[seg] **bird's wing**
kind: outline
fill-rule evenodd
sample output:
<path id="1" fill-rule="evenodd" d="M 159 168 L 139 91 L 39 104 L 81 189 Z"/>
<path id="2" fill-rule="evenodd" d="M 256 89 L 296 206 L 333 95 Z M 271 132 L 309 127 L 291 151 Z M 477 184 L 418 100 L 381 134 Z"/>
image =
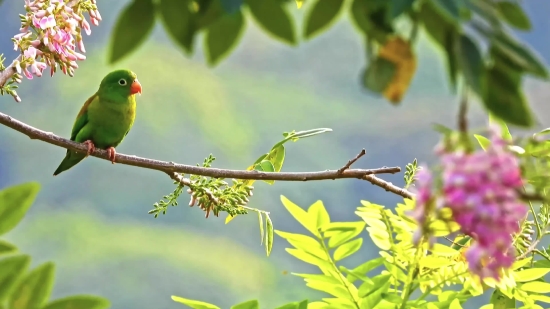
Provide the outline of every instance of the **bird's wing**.
<path id="1" fill-rule="evenodd" d="M 74 124 L 72 130 L 70 139 L 75 142 L 76 137 L 80 131 L 88 122 L 89 121 L 88 116 L 88 108 L 91 103 L 98 98 L 97 93 L 93 95 L 85 102 L 77 116 Z"/>

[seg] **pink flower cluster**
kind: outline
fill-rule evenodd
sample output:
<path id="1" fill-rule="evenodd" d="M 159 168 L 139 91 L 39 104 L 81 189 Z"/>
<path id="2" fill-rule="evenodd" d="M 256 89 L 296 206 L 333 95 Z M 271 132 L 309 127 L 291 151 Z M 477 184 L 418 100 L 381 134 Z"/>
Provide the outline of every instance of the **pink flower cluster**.
<path id="1" fill-rule="evenodd" d="M 89 36 L 91 32 L 90 25 L 84 17 L 83 12 L 89 12 L 91 24 L 98 25 L 101 18 L 96 5 L 96 0 L 77 1 L 65 0 L 25 0 L 26 15 L 21 15 L 21 25 L 20 33 L 14 36 L 14 49 L 22 51 L 21 60 L 15 63 L 16 70 L 23 73 L 28 79 L 32 79 L 34 75 L 41 76 L 45 67 L 50 66 L 52 76 L 56 70 L 56 63 L 60 67 L 64 74 L 74 75 L 74 70 L 78 67 L 76 60 L 85 60 L 85 50 L 81 33 L 82 28 Z M 76 51 L 77 45 L 81 53 Z"/>
<path id="2" fill-rule="evenodd" d="M 520 221 L 526 217 L 528 211 L 526 205 L 520 200 L 517 190 L 521 188 L 523 184 L 520 168 L 517 158 L 507 150 L 505 141 L 495 134 L 492 138 L 491 145 L 486 151 L 481 150 L 468 154 L 459 152 L 447 153 L 441 153 L 442 177 L 442 193 L 435 203 L 440 208 L 447 205 L 452 211 L 454 221 L 460 225 L 461 231 L 473 238 L 472 246 L 467 250 L 466 255 L 470 270 L 481 277 L 499 278 L 499 271 L 503 268 L 509 268 L 515 260 L 515 252 L 513 246 L 513 234 L 520 232 Z M 420 181 L 418 185 L 417 208 L 416 212 L 420 211 L 418 207 L 423 207 L 431 188 L 431 183 Z M 420 217 L 418 213 L 414 218 Z"/>

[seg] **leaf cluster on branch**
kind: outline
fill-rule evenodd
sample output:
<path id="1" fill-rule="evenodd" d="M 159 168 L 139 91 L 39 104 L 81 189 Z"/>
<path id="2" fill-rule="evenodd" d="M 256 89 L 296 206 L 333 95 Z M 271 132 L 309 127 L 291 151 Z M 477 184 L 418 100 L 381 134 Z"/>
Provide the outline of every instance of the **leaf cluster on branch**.
<path id="1" fill-rule="evenodd" d="M 505 26 L 509 26 L 522 31 L 531 30 L 531 22 L 517 1 L 469 0 L 321 0 L 296 1 L 297 7 L 307 10 L 301 35 L 297 35 L 296 24 L 291 10 L 296 8 L 292 0 L 133 0 L 121 13 L 113 30 L 110 51 L 110 62 L 114 63 L 133 52 L 146 41 L 158 19 L 162 22 L 165 30 L 177 45 L 188 55 L 194 54 L 197 36 L 204 33 L 204 50 L 208 63 L 213 66 L 218 65 L 235 47 L 244 34 L 247 19 L 252 19 L 264 31 L 275 39 L 291 46 L 296 46 L 301 39 L 310 40 L 330 28 L 346 11 L 365 44 L 366 66 L 361 77 L 363 86 L 372 92 L 381 94 L 394 104 L 401 102 L 415 73 L 417 66 L 415 47 L 418 31 L 422 29 L 443 52 L 450 84 L 455 91 L 461 82 L 481 101 L 487 110 L 511 124 L 528 127 L 534 123 L 533 117 L 523 92 L 521 82 L 524 75 L 548 80 L 549 74 L 539 56 L 527 46 L 515 39 Z M 484 53 L 479 46 L 483 44 L 490 48 Z"/>

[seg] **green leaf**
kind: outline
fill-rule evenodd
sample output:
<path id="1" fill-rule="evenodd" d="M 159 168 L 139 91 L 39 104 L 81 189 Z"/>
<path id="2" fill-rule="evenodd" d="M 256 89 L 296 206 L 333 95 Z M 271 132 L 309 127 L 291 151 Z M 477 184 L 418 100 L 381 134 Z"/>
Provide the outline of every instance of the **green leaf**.
<path id="1" fill-rule="evenodd" d="M 272 222 L 268 214 L 266 217 L 266 250 L 267 256 L 269 256 L 271 252 L 273 245 L 273 236 L 274 230 Z"/>
<path id="2" fill-rule="evenodd" d="M 14 290 L 9 299 L 9 307 L 12 309 L 19 309 L 40 308 L 48 301 L 53 287 L 54 279 L 54 265 L 51 261 L 46 263 L 42 264 L 29 272 L 28 274 L 23 277 Z"/>
<path id="3" fill-rule="evenodd" d="M 416 0 L 393 0 L 390 2 L 389 19 L 392 20 L 396 18 L 402 14 L 408 11 L 412 8 L 415 1 Z"/>
<path id="4" fill-rule="evenodd" d="M 390 3 L 387 1 L 374 1 L 354 0 L 350 8 L 352 19 L 355 25 L 364 33 L 366 37 L 382 44 L 386 41 L 387 37 L 395 32 L 391 21 L 389 18 Z"/>
<path id="5" fill-rule="evenodd" d="M 112 36 L 109 60 L 109 64 L 113 64 L 128 55 L 142 45 L 153 29 L 155 18 L 155 6 L 152 0 L 133 0 L 130 4 L 125 7 L 119 16 L 114 28 Z"/>
<path id="6" fill-rule="evenodd" d="M 529 292 L 540 293 L 550 293 L 550 283 L 537 281 L 532 281 L 534 282 L 529 282 L 525 283 L 521 286 L 521 290 Z"/>
<path id="7" fill-rule="evenodd" d="M 378 275 L 372 279 L 378 279 L 374 283 L 373 287 L 376 289 L 369 291 L 366 295 L 359 292 L 359 296 L 364 295 L 364 297 L 361 302 L 361 308 L 374 308 L 381 302 L 382 298 L 382 294 L 387 292 L 389 288 L 391 275 L 388 274 L 384 275 Z"/>
<path id="8" fill-rule="evenodd" d="M 268 160 L 273 164 L 275 172 L 280 172 L 282 168 L 284 162 L 285 156 L 285 149 L 284 145 L 281 144 L 276 147 L 272 148 L 271 150 L 266 157 L 266 160 Z"/>
<path id="9" fill-rule="evenodd" d="M 500 119 L 496 117 L 495 117 L 491 114 L 489 114 L 489 122 L 491 123 L 495 123 L 500 126 L 501 130 L 501 135 L 504 140 L 510 142 L 512 141 L 512 136 L 506 123 Z"/>
<path id="10" fill-rule="evenodd" d="M 0 235 L 5 234 L 14 228 L 23 218 L 35 199 L 40 189 L 40 183 L 32 182 L 22 184 L 6 188 L 0 191 Z"/>
<path id="11" fill-rule="evenodd" d="M 193 52 L 193 48 L 195 35 L 198 30 L 195 14 L 192 13 L 190 9 L 190 0 L 161 0 L 159 6 L 160 11 L 164 28 L 171 39 L 177 43 L 187 54 L 191 54 Z"/>
<path id="12" fill-rule="evenodd" d="M 535 51 L 531 49 L 525 44 L 519 42 L 510 36 L 503 32 L 498 32 L 490 37 L 495 49 L 491 51 L 493 58 L 496 52 L 500 53 L 500 58 L 506 61 L 508 65 L 512 65 L 514 70 L 520 70 L 532 74 L 533 76 L 541 78 L 545 80 L 549 78 L 548 70 L 539 56 L 535 54 Z"/>
<path id="13" fill-rule="evenodd" d="M 172 300 L 176 302 L 184 304 L 194 309 L 222 309 L 217 306 L 212 304 L 200 301 L 188 299 L 176 296 L 171 296 Z"/>
<path id="14" fill-rule="evenodd" d="M 17 251 L 17 247 L 14 245 L 8 242 L 1 240 L 0 241 L 0 255 L 12 253 Z"/>
<path id="15" fill-rule="evenodd" d="M 375 93 L 381 93 L 388 87 L 397 71 L 395 63 L 383 58 L 379 57 L 370 62 L 370 63 L 364 72 L 363 77 L 363 86 L 368 89 Z"/>
<path id="16" fill-rule="evenodd" d="M 241 6 L 244 2 L 244 0 L 221 0 L 221 5 L 225 12 L 229 14 L 231 14 L 235 13 L 240 10 Z"/>
<path id="17" fill-rule="evenodd" d="M 376 268 L 382 265 L 385 259 L 383 257 L 379 257 L 368 261 L 358 266 L 352 270 L 351 269 L 352 272 L 348 274 L 347 279 L 349 281 L 352 283 L 356 280 L 359 279 L 363 280 L 361 279 L 363 278 L 356 276 L 359 275 L 364 276 L 371 271 Z"/>
<path id="18" fill-rule="evenodd" d="M 0 269 L 3 271 L 0 271 L 0 303 L 3 303 L 11 293 L 18 281 L 24 274 L 28 267 L 30 263 L 30 257 L 26 255 L 17 255 L 0 259 Z"/>
<path id="19" fill-rule="evenodd" d="M 358 251 L 361 247 L 363 242 L 363 238 L 357 238 L 338 247 L 335 251 L 333 255 L 335 261 L 339 261 L 353 254 Z"/>
<path id="20" fill-rule="evenodd" d="M 234 305 L 229 309 L 259 309 L 259 304 L 258 300 L 251 300 L 235 305 Z"/>
<path id="21" fill-rule="evenodd" d="M 274 0 L 248 0 L 247 3 L 251 13 L 258 24 L 267 32 L 273 35 L 277 39 L 290 45 L 295 45 L 297 41 L 294 29 L 294 24 L 289 13 L 287 11 L 282 5 L 284 3 Z"/>
<path id="22" fill-rule="evenodd" d="M 484 106 L 495 116 L 508 123 L 526 127 L 533 125 L 532 115 L 520 86 L 520 81 L 510 69 L 501 64 L 499 67 L 498 62 L 495 66 L 488 70 L 487 79 L 486 93 L 483 99 Z"/>
<path id="23" fill-rule="evenodd" d="M 431 3 L 433 3 L 435 9 L 439 11 L 440 14 L 450 22 L 457 25 L 460 21 L 460 9 L 459 5 L 463 2 L 459 1 L 437 0 L 431 0 Z"/>
<path id="24" fill-rule="evenodd" d="M 331 24 L 335 22 L 338 16 L 342 9 L 344 2 L 343 0 L 318 0 L 313 6 L 306 18 L 305 28 L 304 33 L 305 38 L 307 39 L 311 38 L 320 33 L 323 29 L 328 28 Z"/>
<path id="25" fill-rule="evenodd" d="M 330 223 L 330 218 L 328 213 L 321 200 L 318 200 L 308 208 L 308 213 L 311 218 L 315 218 L 316 226 L 318 228 L 320 228 L 329 223 Z"/>
<path id="26" fill-rule="evenodd" d="M 490 302 L 493 306 L 493 309 L 499 309 L 516 308 L 516 304 L 515 299 L 510 298 L 503 294 L 500 290 L 496 289 L 493 293 L 491 297 Z"/>
<path id="27" fill-rule="evenodd" d="M 549 272 L 550 272 L 550 268 L 533 268 L 529 269 L 521 270 L 513 273 L 517 282 L 524 282 L 531 281 L 535 280 L 544 276 Z"/>
<path id="28" fill-rule="evenodd" d="M 205 51 L 207 51 L 207 57 L 208 63 L 212 66 L 217 64 L 231 52 L 244 33 L 245 24 L 243 15 L 240 10 L 233 14 L 226 14 L 211 24 L 206 30 L 205 45 Z"/>
<path id="29" fill-rule="evenodd" d="M 263 223 L 263 217 L 261 212 L 258 212 L 258 216 L 260 232 L 261 236 L 261 243 L 262 245 L 264 240 L 265 234 Z"/>
<path id="30" fill-rule="evenodd" d="M 523 10 L 519 4 L 513 2 L 505 1 L 499 1 L 495 3 L 497 7 L 504 20 L 510 25 L 518 29 L 523 30 L 531 30 L 531 23 L 529 18 Z"/>
<path id="31" fill-rule="evenodd" d="M 300 302 L 295 302 L 289 303 L 279 307 L 275 308 L 276 309 L 309 309 L 320 308 L 322 307 L 308 306 L 308 300 L 307 299 Z M 310 306 L 312 304 L 310 303 L 309 303 Z"/>
<path id="32" fill-rule="evenodd" d="M 487 150 L 487 147 L 488 149 L 491 143 L 490 140 L 483 136 L 482 135 L 474 134 L 474 138 L 475 137 L 482 148 L 483 150 Z"/>
<path id="33" fill-rule="evenodd" d="M 41 309 L 105 309 L 111 306 L 110 302 L 106 299 L 101 297 L 89 295 L 75 295 L 55 300 L 51 302 Z"/>
<path id="34" fill-rule="evenodd" d="M 275 169 L 273 165 L 270 161 L 266 160 L 263 161 L 259 163 L 261 164 L 259 164 L 262 170 L 262 171 L 267 172 L 275 172 Z"/>
<path id="35" fill-rule="evenodd" d="M 319 237 L 319 232 L 315 226 L 315 222 L 313 218 L 304 210 L 289 200 L 285 197 L 281 195 L 281 200 L 283 205 L 289 212 L 297 221 L 314 235 Z"/>
<path id="36" fill-rule="evenodd" d="M 480 50 L 469 36 L 462 34 L 459 37 L 457 46 L 458 50 L 456 54 L 458 58 L 458 64 L 463 74 L 466 83 L 479 97 L 483 97 L 485 88 L 484 63 Z"/>

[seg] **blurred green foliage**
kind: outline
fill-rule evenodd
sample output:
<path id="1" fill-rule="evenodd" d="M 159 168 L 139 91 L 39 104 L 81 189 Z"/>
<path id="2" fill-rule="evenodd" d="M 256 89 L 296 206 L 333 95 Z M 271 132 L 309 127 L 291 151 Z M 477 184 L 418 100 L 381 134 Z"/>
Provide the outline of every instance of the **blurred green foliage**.
<path id="1" fill-rule="evenodd" d="M 448 1 L 444 0 L 317 0 L 313 1 L 295 1 L 298 8 L 305 2 L 304 7 L 308 12 L 303 23 L 303 39 L 308 40 L 327 30 L 346 7 L 357 29 L 365 40 L 365 52 L 367 64 L 363 74 L 363 83 L 366 88 L 385 97 L 394 104 L 401 101 L 416 71 L 415 45 L 419 27 L 427 32 L 434 42 L 445 54 L 450 85 L 454 90 L 460 85 L 479 99 L 487 110 L 511 124 L 527 127 L 532 125 L 534 121 L 532 113 L 524 96 L 521 84 L 522 76 L 529 75 L 545 80 L 549 78 L 548 71 L 535 52 L 512 36 L 505 25 L 523 31 L 531 30 L 531 22 L 517 1 L 465 0 Z M 215 66 L 238 44 L 246 24 L 244 19 L 253 18 L 265 32 L 281 42 L 294 46 L 298 43 L 295 20 L 289 10 L 294 1 L 284 0 L 132 0 L 121 13 L 112 34 L 109 60 L 112 64 L 130 54 L 144 42 L 152 31 L 156 18 L 161 19 L 166 31 L 177 45 L 189 56 L 194 52 L 196 38 L 200 33 L 205 33 L 204 50 L 208 63 Z M 488 46 L 487 51 L 482 51 L 481 45 Z"/>
<path id="2" fill-rule="evenodd" d="M 31 260 L 30 256 L 19 252 L 16 246 L 0 239 L 0 308 L 17 309 L 69 309 L 73 308 L 84 309 L 99 309 L 108 308 L 111 304 L 105 299 L 100 297 L 88 295 L 78 295 L 52 300 L 50 298 L 54 283 L 54 263 L 50 262 L 44 263 L 28 271 Z M 7 233 L 17 226 L 33 203 L 40 189 L 40 184 L 32 182 L 9 187 L 0 191 L 0 236 Z"/>

